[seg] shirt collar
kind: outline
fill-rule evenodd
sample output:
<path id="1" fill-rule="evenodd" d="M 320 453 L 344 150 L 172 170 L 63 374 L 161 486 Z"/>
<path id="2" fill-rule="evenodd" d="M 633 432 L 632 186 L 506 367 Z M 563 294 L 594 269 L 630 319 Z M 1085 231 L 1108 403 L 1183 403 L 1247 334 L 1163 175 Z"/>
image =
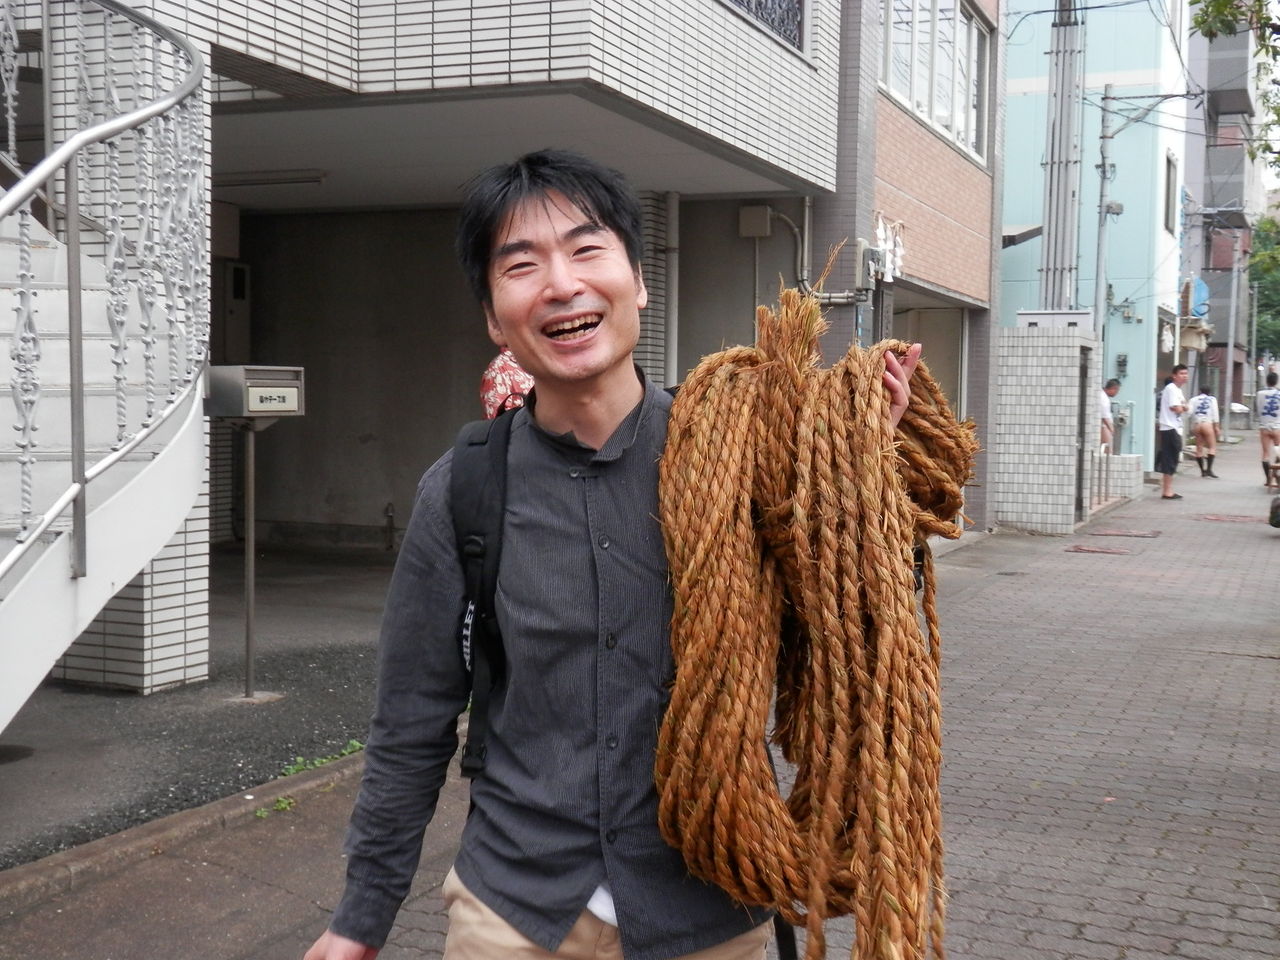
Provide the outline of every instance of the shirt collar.
<path id="1" fill-rule="evenodd" d="M 553 433 L 542 428 L 533 416 L 537 401 L 536 387 L 527 395 L 522 413 L 534 431 L 536 435 L 576 458 L 581 457 L 585 462 L 604 463 L 616 461 L 635 443 L 642 425 L 649 417 L 654 408 L 661 403 L 663 391 L 649 381 L 639 364 L 634 366 L 643 388 L 642 398 L 623 420 L 600 449 L 596 450 L 581 443 L 571 431 L 561 434 Z"/>

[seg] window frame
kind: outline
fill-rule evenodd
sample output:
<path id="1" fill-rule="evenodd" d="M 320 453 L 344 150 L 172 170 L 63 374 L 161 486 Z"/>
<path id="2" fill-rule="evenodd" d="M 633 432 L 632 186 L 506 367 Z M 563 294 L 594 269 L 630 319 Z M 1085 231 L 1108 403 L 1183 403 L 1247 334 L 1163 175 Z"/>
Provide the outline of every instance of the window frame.
<path id="1" fill-rule="evenodd" d="M 879 81 L 885 91 L 955 146 L 984 164 L 988 161 L 992 47 L 994 32 L 976 8 L 963 0 L 880 0 L 883 50 Z M 950 97 L 949 124 L 936 115 L 938 70 L 939 3 L 949 3 L 953 26 L 951 34 Z M 895 54 L 900 54 L 905 40 L 907 76 L 894 77 Z M 896 23 L 893 16 L 910 6 L 911 23 Z M 927 29 L 921 30 L 921 21 L 927 21 Z M 929 46 L 922 50 L 922 38 Z"/>

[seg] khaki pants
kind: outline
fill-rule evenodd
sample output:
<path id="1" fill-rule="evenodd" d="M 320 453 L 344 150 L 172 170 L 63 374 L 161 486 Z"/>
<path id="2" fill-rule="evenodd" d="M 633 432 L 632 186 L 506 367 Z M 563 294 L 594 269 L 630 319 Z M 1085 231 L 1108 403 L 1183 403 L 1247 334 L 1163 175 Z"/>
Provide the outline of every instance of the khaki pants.
<path id="1" fill-rule="evenodd" d="M 443 960 L 583 960 L 624 960 L 618 930 L 584 910 L 556 953 L 550 953 L 525 937 L 472 894 L 451 868 L 441 889 L 449 912 L 449 926 Z M 773 928 L 772 923 L 766 923 L 745 934 L 711 948 L 687 955 L 679 960 L 763 960 L 769 936 Z"/>

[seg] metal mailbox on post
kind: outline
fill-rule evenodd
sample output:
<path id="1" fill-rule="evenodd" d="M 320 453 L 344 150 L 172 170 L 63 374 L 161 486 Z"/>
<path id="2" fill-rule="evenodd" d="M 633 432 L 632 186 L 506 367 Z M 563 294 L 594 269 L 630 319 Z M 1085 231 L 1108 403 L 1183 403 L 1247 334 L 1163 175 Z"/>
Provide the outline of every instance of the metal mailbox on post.
<path id="1" fill-rule="evenodd" d="M 244 434 L 245 514 L 245 701 L 255 703 L 279 699 L 279 694 L 257 692 L 254 687 L 256 510 L 255 497 L 255 434 L 275 423 L 279 417 L 303 416 L 304 412 L 304 371 L 302 367 L 234 365 L 216 365 L 209 368 L 205 414 L 211 417 L 224 418 Z"/>
<path id="2" fill-rule="evenodd" d="M 206 412 L 209 416 L 241 419 L 266 417 L 301 416 L 305 413 L 304 392 L 304 370 L 300 367 L 232 365 L 218 365 L 209 368 L 209 388 Z"/>

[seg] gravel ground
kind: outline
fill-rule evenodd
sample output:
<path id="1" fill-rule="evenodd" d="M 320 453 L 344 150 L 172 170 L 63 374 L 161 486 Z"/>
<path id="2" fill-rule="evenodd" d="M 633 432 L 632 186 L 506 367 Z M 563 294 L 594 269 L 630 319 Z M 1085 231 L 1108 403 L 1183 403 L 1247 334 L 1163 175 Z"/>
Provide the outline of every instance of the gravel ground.
<path id="1" fill-rule="evenodd" d="M 241 553 L 221 550 L 213 557 L 211 577 L 211 681 L 148 696 L 56 684 L 42 686 L 0 737 L 0 870 L 12 867 L 129 827 L 243 791 L 275 778 L 297 757 L 312 759 L 334 754 L 351 740 L 364 738 L 373 697 L 376 633 L 391 566 L 387 554 L 356 552 L 264 552 L 257 564 L 255 688 L 285 694 L 276 702 L 252 705 L 236 701 L 244 692 L 243 578 Z"/>

